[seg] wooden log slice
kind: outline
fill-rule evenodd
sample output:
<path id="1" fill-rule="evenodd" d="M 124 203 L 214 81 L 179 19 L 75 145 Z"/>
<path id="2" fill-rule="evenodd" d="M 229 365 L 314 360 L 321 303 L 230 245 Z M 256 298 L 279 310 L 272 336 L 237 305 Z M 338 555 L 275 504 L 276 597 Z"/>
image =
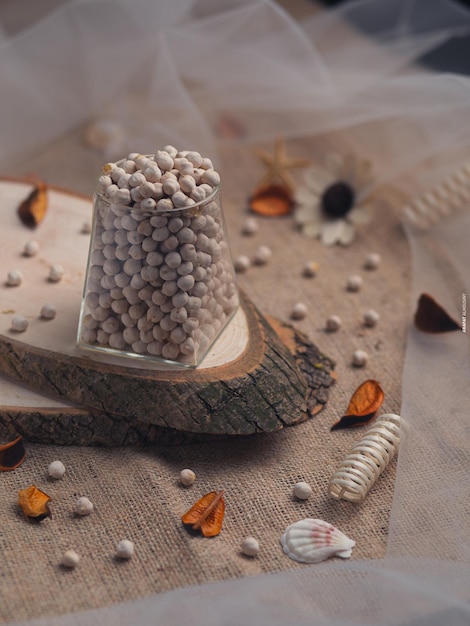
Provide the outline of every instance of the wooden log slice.
<path id="1" fill-rule="evenodd" d="M 25 277 L 20 287 L 0 286 L 0 372 L 14 381 L 53 398 L 56 404 L 47 411 L 44 400 L 41 408 L 21 406 L 21 391 L 16 409 L 5 403 L 0 415 L 4 428 L 13 429 L 37 440 L 59 443 L 102 443 L 113 445 L 131 442 L 174 439 L 174 433 L 191 433 L 194 437 L 242 435 L 271 431 L 301 422 L 321 408 L 326 401 L 328 388 L 333 382 L 333 365 L 306 337 L 274 320 L 267 321 L 243 293 L 240 309 L 198 369 L 171 367 L 155 362 L 109 356 L 77 349 L 75 339 L 88 246 L 87 238 L 80 234 L 80 223 L 90 215 L 90 201 L 58 190 L 50 190 L 48 217 L 33 236 L 40 240 L 41 252 L 37 258 L 25 259 L 21 254 L 24 241 L 33 238 L 17 218 L 16 211 L 19 202 L 29 191 L 26 184 L 2 182 L 0 188 L 3 268 L 19 266 Z M 47 280 L 47 268 L 53 261 L 64 265 L 65 277 L 61 284 L 51 285 Z M 46 322 L 37 318 L 41 305 L 53 298 L 58 310 L 58 319 Z M 13 313 L 20 313 L 31 320 L 25 333 L 15 333 L 10 327 Z"/>

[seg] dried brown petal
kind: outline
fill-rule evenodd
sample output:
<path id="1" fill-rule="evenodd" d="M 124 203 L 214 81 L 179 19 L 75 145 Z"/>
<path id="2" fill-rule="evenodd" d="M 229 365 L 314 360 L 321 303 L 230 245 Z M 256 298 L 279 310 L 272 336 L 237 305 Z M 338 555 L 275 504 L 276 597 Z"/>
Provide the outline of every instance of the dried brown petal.
<path id="1" fill-rule="evenodd" d="M 379 383 L 374 379 L 367 380 L 358 387 L 351 398 L 345 415 L 331 427 L 331 431 L 335 430 L 364 425 L 372 419 L 382 404 L 384 399 L 384 393 Z"/>
<path id="2" fill-rule="evenodd" d="M 270 217 L 275 217 L 289 214 L 293 208 L 293 197 L 290 189 L 286 186 L 273 183 L 256 188 L 251 198 L 249 205 L 252 211 L 258 214 Z"/>
<path id="3" fill-rule="evenodd" d="M 40 521 L 46 517 L 50 517 L 51 513 L 49 507 L 49 503 L 51 499 L 46 493 L 38 489 L 36 486 L 33 485 L 24 490 L 20 490 L 18 494 L 18 503 L 25 516 Z"/>
<path id="4" fill-rule="evenodd" d="M 430 294 L 422 293 L 418 300 L 418 306 L 415 315 L 414 322 L 416 327 L 423 332 L 432 333 L 439 333 L 460 330 L 461 327 Z"/>
<path id="5" fill-rule="evenodd" d="M 182 522 L 187 525 L 191 525 L 193 530 L 200 530 L 205 537 L 210 537 L 218 535 L 221 531 L 225 509 L 225 505 L 223 497 L 223 491 L 219 492 L 213 491 L 205 495 L 192 506 L 182 517 Z"/>
<path id="6" fill-rule="evenodd" d="M 47 211 L 47 187 L 45 183 L 39 181 L 28 196 L 20 205 L 18 209 L 18 214 L 24 225 L 30 228 L 35 228 L 41 223 L 45 216 Z"/>
<path id="7" fill-rule="evenodd" d="M 13 470 L 20 466 L 23 462 L 25 457 L 25 449 L 22 436 L 18 436 L 16 439 L 6 444 L 0 445 L 0 471 L 8 471 Z"/>

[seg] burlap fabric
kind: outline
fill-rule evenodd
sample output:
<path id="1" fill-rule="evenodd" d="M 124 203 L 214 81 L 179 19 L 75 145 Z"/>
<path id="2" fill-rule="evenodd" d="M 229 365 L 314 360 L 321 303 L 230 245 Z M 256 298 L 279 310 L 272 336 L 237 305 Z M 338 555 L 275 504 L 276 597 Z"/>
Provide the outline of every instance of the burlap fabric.
<path id="1" fill-rule="evenodd" d="M 325 248 L 318 242 L 302 238 L 291 218 L 259 219 L 259 232 L 251 238 L 241 234 L 250 186 L 262 169 L 253 161 L 243 175 L 229 168 L 230 159 L 224 158 L 224 206 L 233 255 L 246 254 L 251 257 L 259 244 L 269 245 L 274 254 L 268 265 L 253 267 L 239 278 L 239 283 L 262 312 L 288 321 L 293 304 L 302 301 L 308 306 L 308 316 L 295 324 L 335 361 L 338 377 L 325 410 L 304 424 L 270 435 L 178 446 L 116 449 L 61 447 L 27 444 L 27 460 L 15 471 L 1 474 L 0 508 L 2 512 L 0 578 L 2 582 L 0 609 L 1 623 L 108 605 L 188 585 L 303 567 L 284 556 L 278 541 L 286 525 L 305 517 L 318 517 L 333 523 L 357 542 L 352 559 L 371 559 L 385 555 L 388 519 L 393 489 L 395 463 L 390 466 L 361 505 L 333 501 L 326 492 L 329 477 L 353 443 L 363 435 L 363 429 L 330 432 L 331 425 L 342 415 L 355 388 L 367 378 L 379 379 L 386 394 L 382 412 L 399 412 L 406 327 L 410 318 L 408 302 L 410 266 L 408 246 L 398 218 L 399 200 L 381 193 L 375 203 L 375 217 L 370 226 L 360 229 L 356 242 L 349 248 Z M 212 540 L 189 534 L 179 518 L 202 494 L 215 489 L 225 490 L 226 514 L 222 533 Z M 17 491 L 34 483 L 52 497 L 52 517 L 37 524 L 26 521 L 17 505 Z M 46 158 L 40 156 L 29 164 L 55 184 L 64 182 L 46 159 L 55 159 L 53 149 Z M 114 557 L 116 543 L 126 537 L 135 542 L 136 552 L 131 562 L 118 562 Z M 240 542 L 247 534 L 257 537 L 261 546 L 259 557 L 249 558 L 240 554 Z M 88 496 L 96 508 L 88 518 L 74 516 L 74 503 L 79 496 Z M 66 572 L 59 564 L 64 550 L 74 549 L 82 556 L 78 568 Z M 294 499 L 291 488 L 299 480 L 310 482 L 314 494 L 307 502 Z M 61 459 L 68 471 L 60 482 L 46 477 L 50 461 Z M 382 316 L 376 328 L 365 328 L 361 322 L 364 309 L 375 308 Z M 178 472 L 188 466 L 198 474 L 193 487 L 185 488 L 178 484 Z M 352 352 L 359 348 L 368 351 L 370 359 L 364 370 L 352 367 Z M 365 279 L 361 290 L 355 294 L 346 290 L 347 276 L 358 273 Z M 367 253 L 379 251 L 383 260 L 375 271 L 363 269 Z M 325 319 L 335 313 L 344 321 L 337 333 L 324 332 Z M 304 262 L 312 260 L 319 262 L 318 276 L 308 279 L 301 274 Z M 57 147 L 80 150 L 78 131 Z M 88 192 L 93 182 L 86 171 L 73 185 Z M 300 142 L 289 144 L 290 153 L 307 154 L 312 147 Z"/>

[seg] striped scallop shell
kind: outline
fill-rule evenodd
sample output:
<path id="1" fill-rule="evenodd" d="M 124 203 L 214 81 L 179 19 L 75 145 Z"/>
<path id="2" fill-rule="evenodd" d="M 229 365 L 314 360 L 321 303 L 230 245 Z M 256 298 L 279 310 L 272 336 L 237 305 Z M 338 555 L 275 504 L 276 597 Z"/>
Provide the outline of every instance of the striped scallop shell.
<path id="1" fill-rule="evenodd" d="M 287 527 L 280 540 L 284 552 L 293 560 L 304 563 L 316 563 L 327 559 L 333 556 L 337 556 L 343 558 L 350 558 L 355 542 L 348 537 L 334 526 L 320 519 L 312 519 L 308 518 L 295 523 Z"/>

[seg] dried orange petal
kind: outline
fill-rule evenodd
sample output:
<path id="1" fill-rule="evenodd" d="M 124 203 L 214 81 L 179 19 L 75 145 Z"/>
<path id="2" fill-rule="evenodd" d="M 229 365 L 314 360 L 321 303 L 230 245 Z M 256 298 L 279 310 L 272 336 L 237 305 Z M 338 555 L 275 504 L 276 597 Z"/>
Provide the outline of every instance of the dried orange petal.
<path id="1" fill-rule="evenodd" d="M 289 214 L 293 208 L 293 197 L 289 188 L 285 186 L 273 183 L 259 187 L 255 190 L 250 200 L 249 205 L 252 211 L 260 215 L 271 217 L 283 216 Z"/>
<path id="2" fill-rule="evenodd" d="M 47 187 L 45 183 L 39 182 L 24 201 L 20 205 L 18 209 L 18 214 L 23 224 L 31 228 L 37 227 L 45 217 L 47 209 Z"/>
<path id="3" fill-rule="evenodd" d="M 18 503 L 23 512 L 26 517 L 35 519 L 39 521 L 46 517 L 50 517 L 51 513 L 49 507 L 49 503 L 51 500 L 50 496 L 33 485 L 24 490 L 20 490 L 18 494 Z"/>
<path id="4" fill-rule="evenodd" d="M 384 393 L 379 383 L 376 380 L 370 379 L 364 382 L 355 390 L 347 408 L 346 414 L 337 422 L 330 429 L 335 430 L 357 426 L 365 424 L 373 418 L 383 402 L 384 398 Z"/>
<path id="5" fill-rule="evenodd" d="M 192 506 L 182 517 L 182 522 L 187 525 L 191 525 L 194 530 L 200 529 L 202 533 L 205 537 L 210 537 L 218 535 L 222 528 L 223 519 L 225 511 L 225 503 L 223 497 L 223 491 L 219 492 L 213 491 L 205 495 Z"/>
<path id="6" fill-rule="evenodd" d="M 432 333 L 436 333 L 447 332 L 461 329 L 461 327 L 430 294 L 422 293 L 418 300 L 418 305 L 414 320 L 416 327 L 423 332 Z"/>

